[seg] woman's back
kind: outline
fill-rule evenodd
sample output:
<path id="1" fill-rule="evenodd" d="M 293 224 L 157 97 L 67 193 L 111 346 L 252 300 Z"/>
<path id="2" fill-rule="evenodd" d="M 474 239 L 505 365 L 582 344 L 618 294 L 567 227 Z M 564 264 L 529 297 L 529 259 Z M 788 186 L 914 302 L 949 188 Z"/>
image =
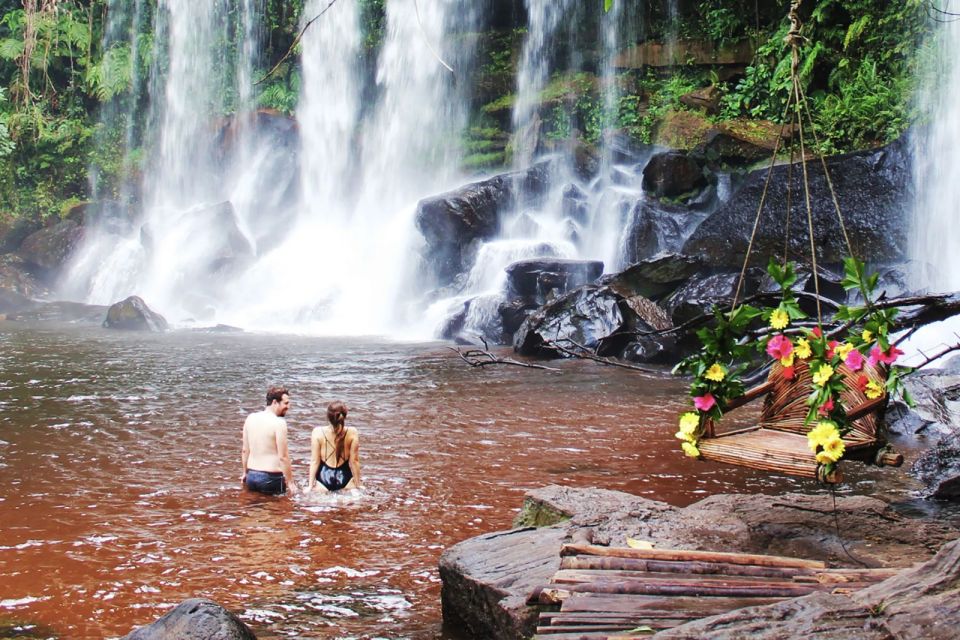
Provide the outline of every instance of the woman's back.
<path id="1" fill-rule="evenodd" d="M 333 426 L 328 425 L 320 427 L 316 427 L 313 432 L 313 437 L 319 441 L 320 457 L 322 463 L 330 467 L 339 467 L 349 463 L 351 450 L 358 437 L 357 429 L 353 427 L 345 427 L 343 447 L 341 457 L 337 456 L 336 441 L 337 434 Z"/>

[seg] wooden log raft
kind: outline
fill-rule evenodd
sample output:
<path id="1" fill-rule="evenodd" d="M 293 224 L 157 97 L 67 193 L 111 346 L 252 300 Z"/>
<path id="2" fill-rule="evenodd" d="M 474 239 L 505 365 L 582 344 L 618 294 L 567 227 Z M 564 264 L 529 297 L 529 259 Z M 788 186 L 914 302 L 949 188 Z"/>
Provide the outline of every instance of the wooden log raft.
<path id="1" fill-rule="evenodd" d="M 582 544 L 568 544 L 561 547 L 561 565 L 549 583 L 533 590 L 527 603 L 553 607 L 541 613 L 536 637 L 546 640 L 586 639 L 609 640 L 624 636 L 624 632 L 645 627 L 653 631 L 675 627 L 690 621 L 745 607 L 763 605 L 816 592 L 852 592 L 886 579 L 898 572 L 890 569 L 827 568 L 823 562 L 790 557 L 694 550 L 617 548 Z"/>

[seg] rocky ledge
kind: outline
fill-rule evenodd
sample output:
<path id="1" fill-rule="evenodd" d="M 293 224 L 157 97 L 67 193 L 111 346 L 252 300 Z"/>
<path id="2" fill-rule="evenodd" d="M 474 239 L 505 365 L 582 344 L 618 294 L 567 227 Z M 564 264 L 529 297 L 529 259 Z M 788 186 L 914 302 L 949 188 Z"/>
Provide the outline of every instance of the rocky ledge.
<path id="1" fill-rule="evenodd" d="M 791 494 L 781 496 L 717 495 L 683 508 L 614 491 L 548 486 L 528 493 L 514 529 L 469 539 L 448 549 L 440 558 L 441 593 L 444 622 L 464 629 L 473 637 L 510 640 L 532 636 L 539 610 L 524 603 L 531 589 L 546 583 L 559 566 L 560 545 L 570 542 L 625 546 L 627 538 L 647 540 L 660 548 L 679 548 L 783 555 L 822 560 L 833 566 L 905 567 L 902 573 L 870 589 L 849 596 L 815 595 L 699 620 L 660 634 L 671 638 L 732 638 L 743 637 L 792 638 L 812 633 L 825 616 L 824 630 L 843 638 L 946 637 L 960 625 L 960 546 L 960 531 L 942 524 L 905 518 L 881 500 L 865 497 L 838 497 L 835 504 L 843 538 L 838 538 L 830 496 Z"/>

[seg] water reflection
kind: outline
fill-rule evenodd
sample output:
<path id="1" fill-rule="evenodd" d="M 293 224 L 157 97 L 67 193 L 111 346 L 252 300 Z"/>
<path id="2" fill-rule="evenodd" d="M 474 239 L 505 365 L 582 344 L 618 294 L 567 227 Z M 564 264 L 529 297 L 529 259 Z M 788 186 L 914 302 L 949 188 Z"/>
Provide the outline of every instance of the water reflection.
<path id="1" fill-rule="evenodd" d="M 718 492 L 818 491 L 815 484 L 685 459 L 672 442 L 676 414 L 684 407 L 682 386 L 675 380 L 578 362 L 561 363 L 562 374 L 509 368 L 479 371 L 468 368 L 443 345 L 253 335 L 181 333 L 142 336 L 75 327 L 35 328 L 0 323 L 0 613 L 42 624 L 69 638 L 120 636 L 189 596 L 211 597 L 238 612 L 263 638 L 291 636 L 441 638 L 437 560 L 444 548 L 468 537 L 509 527 L 527 489 L 549 483 L 621 490 L 682 505 Z M 279 382 L 291 388 L 290 439 L 296 474 L 302 484 L 309 466 L 310 430 L 325 420 L 325 404 L 338 397 L 351 406 L 351 424 L 360 428 L 365 488 L 359 495 L 277 499 L 241 492 L 239 449 L 243 417 L 259 407 L 266 385 Z M 903 473 L 868 470 L 850 465 L 843 492 L 883 492 L 905 501 L 912 486 Z"/>

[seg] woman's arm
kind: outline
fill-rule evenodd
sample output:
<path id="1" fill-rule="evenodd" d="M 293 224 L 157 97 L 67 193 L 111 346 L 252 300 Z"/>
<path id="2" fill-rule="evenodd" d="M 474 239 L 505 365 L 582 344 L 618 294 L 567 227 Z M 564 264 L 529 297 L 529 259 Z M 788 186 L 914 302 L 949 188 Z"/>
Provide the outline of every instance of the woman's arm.
<path id="1" fill-rule="evenodd" d="M 247 432 L 247 423 L 245 422 L 243 427 L 242 446 L 241 460 L 242 462 L 242 470 L 241 485 L 245 484 L 247 473 L 247 467 L 250 450 L 249 442 Z"/>
<path id="2" fill-rule="evenodd" d="M 313 430 L 311 437 L 311 456 L 310 473 L 308 481 L 308 491 L 313 491 L 316 484 L 316 477 L 321 461 L 321 443 L 319 433 L 320 428 L 318 427 Z"/>
<path id="3" fill-rule="evenodd" d="M 359 489 L 362 488 L 360 469 L 359 444 L 359 435 L 355 428 L 353 432 L 354 436 L 350 447 L 349 464 L 351 471 L 353 477 L 350 484 Z"/>

